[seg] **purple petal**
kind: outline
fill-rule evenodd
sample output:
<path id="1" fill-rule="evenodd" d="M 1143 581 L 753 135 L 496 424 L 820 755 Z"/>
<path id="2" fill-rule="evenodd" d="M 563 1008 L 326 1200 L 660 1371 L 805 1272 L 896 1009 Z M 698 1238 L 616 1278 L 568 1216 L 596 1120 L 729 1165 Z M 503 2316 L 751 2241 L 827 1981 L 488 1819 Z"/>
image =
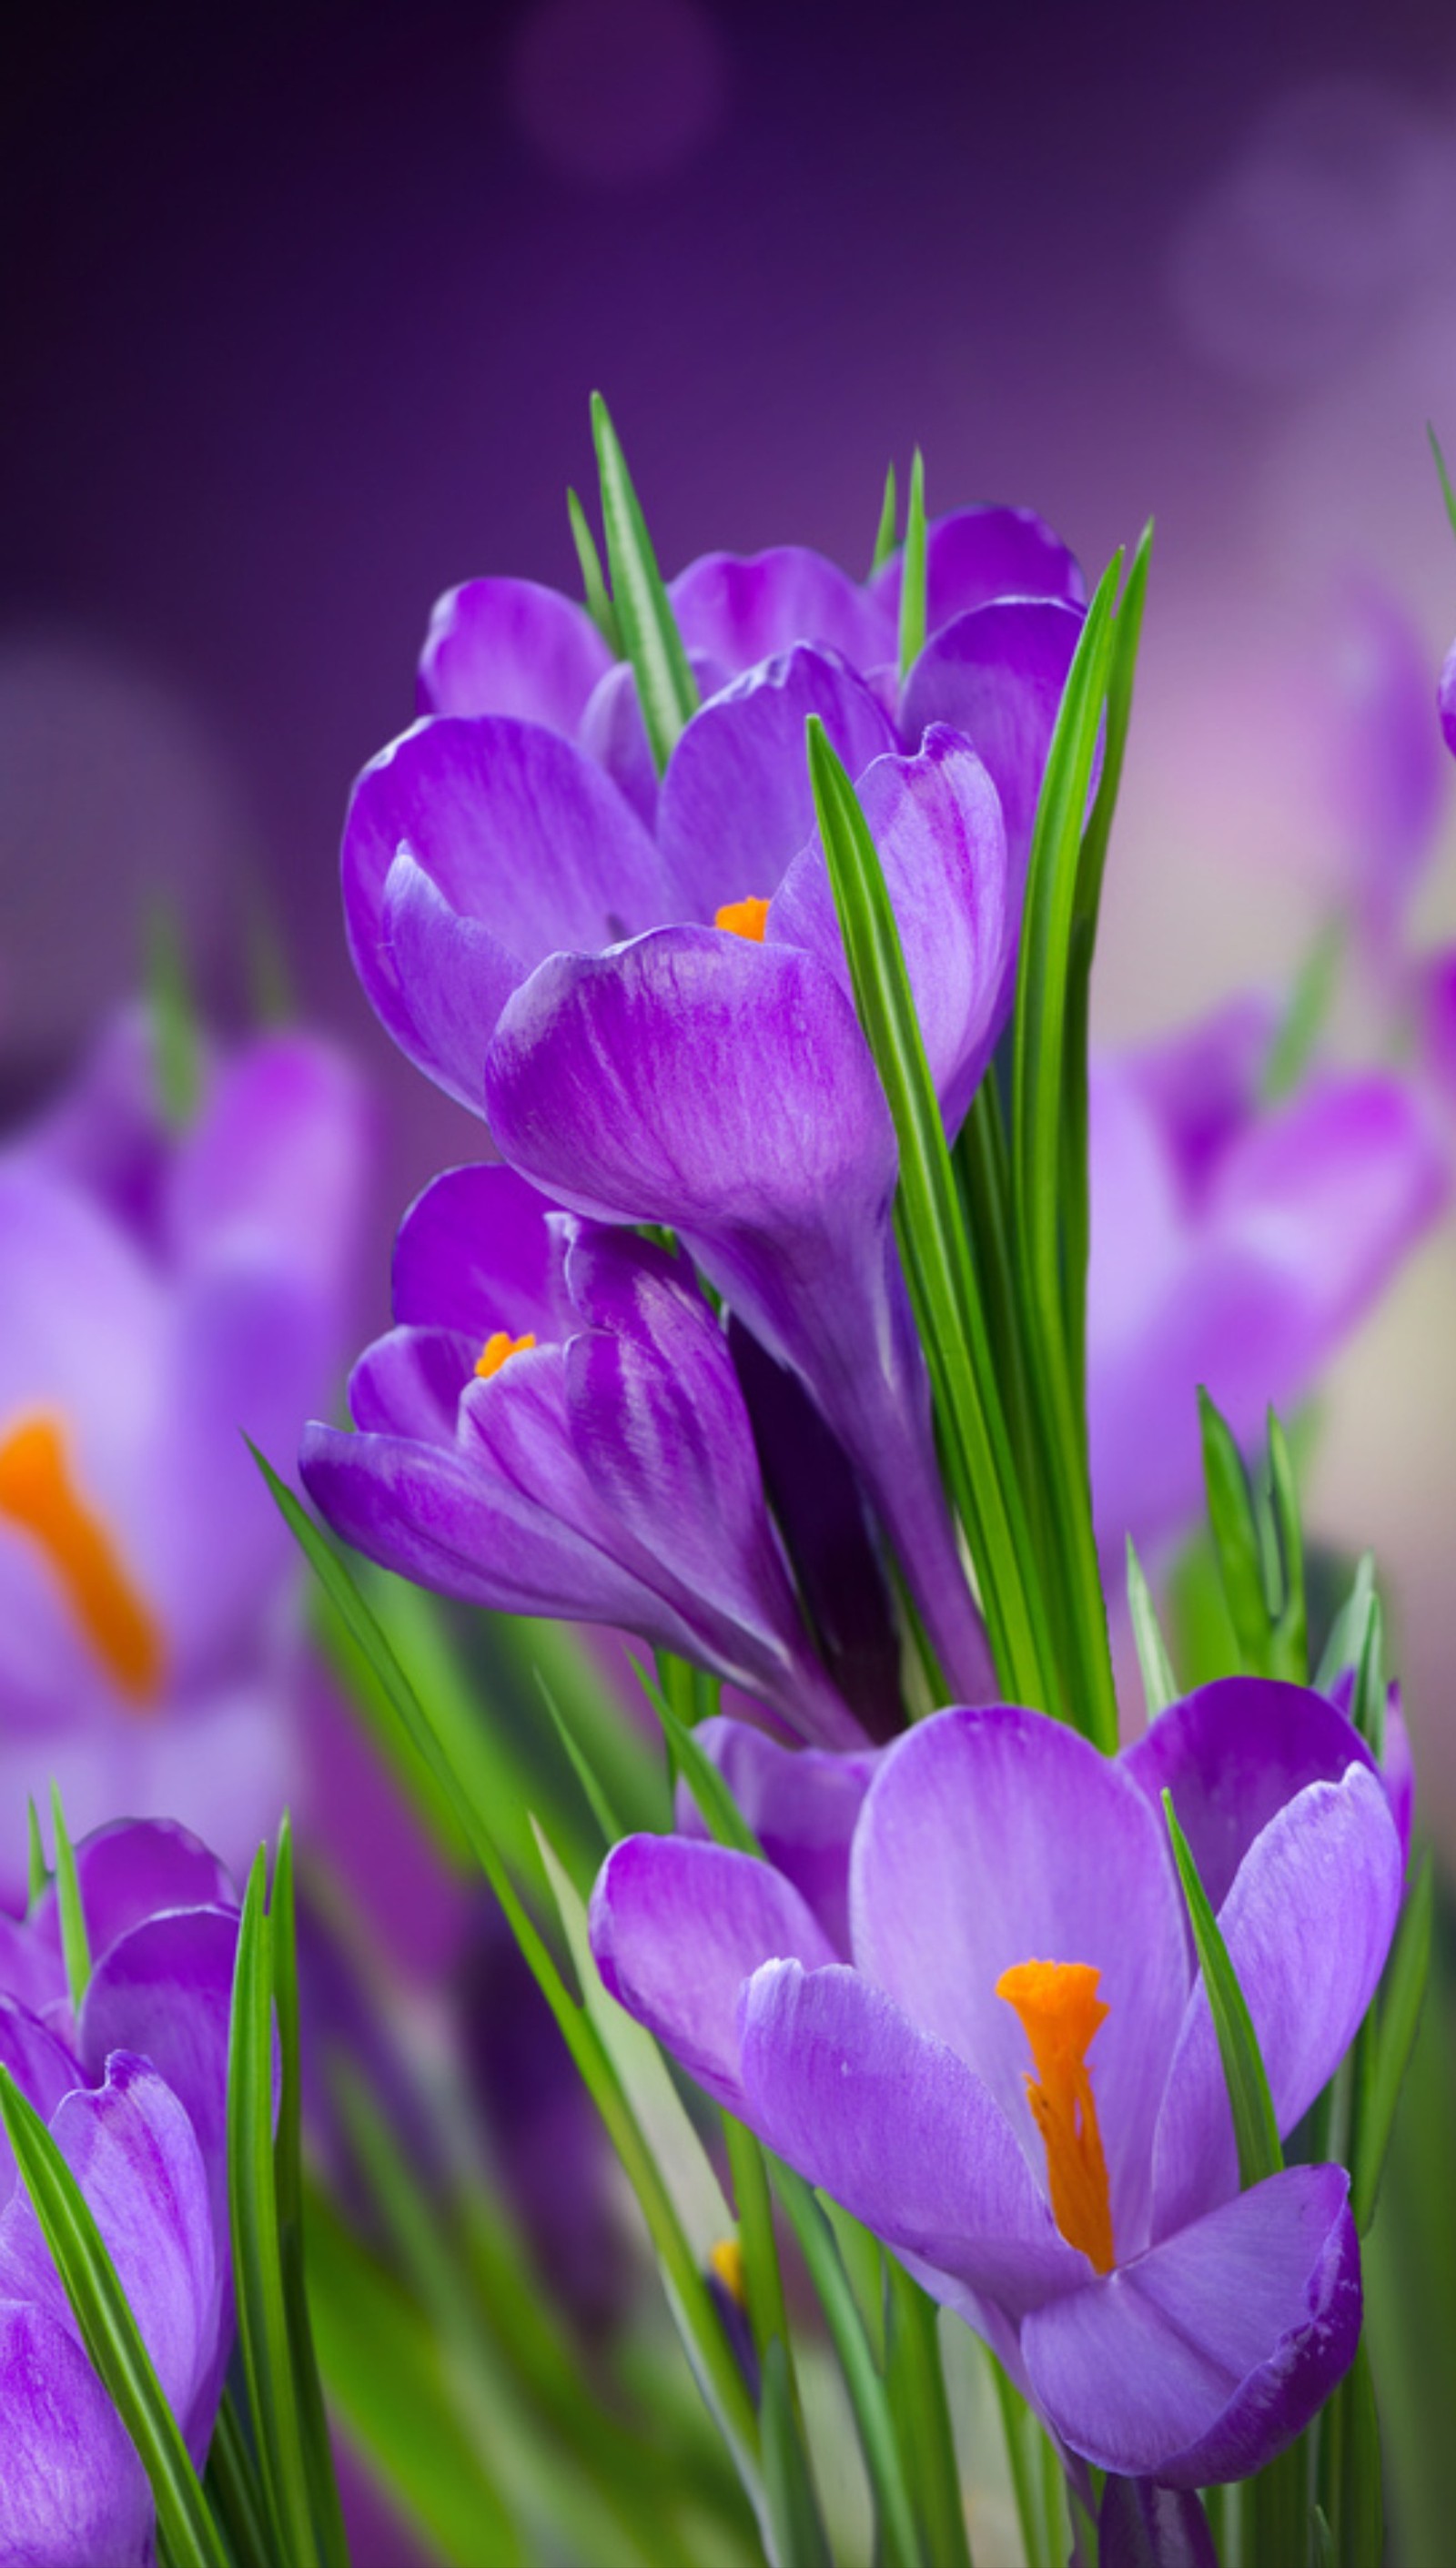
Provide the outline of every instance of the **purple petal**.
<path id="1" fill-rule="evenodd" d="M 1195 2490 L 1161 2487 L 1152 2481 L 1111 2475 L 1106 2480 L 1098 2516 L 1098 2568 L 1219 2568 L 1218 2556 L 1201 2499 Z"/>
<path id="2" fill-rule="evenodd" d="M 895 611 L 821 555 L 803 547 L 781 546 L 744 558 L 718 551 L 695 560 L 671 583 L 669 593 L 685 644 L 714 655 L 729 673 L 744 670 L 802 641 L 839 652 L 856 668 L 867 669 L 894 657 Z"/>
<path id="3" fill-rule="evenodd" d="M 1041 779 L 1066 677 L 1083 622 L 1079 609 L 1054 601 L 1015 601 L 990 604 L 959 616 L 931 639 L 908 675 L 901 711 L 901 732 L 908 746 L 915 747 L 929 724 L 944 723 L 967 738 L 989 770 L 1003 802 L 1015 897 L 1019 898 Z"/>
<path id="4" fill-rule="evenodd" d="M 1260 1085 L 1277 1026 L 1277 1008 L 1266 994 L 1243 994 L 1175 1035 L 1118 1055 L 1114 1074 L 1127 1081 L 1150 1117 L 1178 1178 L 1183 1201 L 1196 1201 L 1230 1144 L 1241 1136 L 1258 1112 Z"/>
<path id="5" fill-rule="evenodd" d="M 720 907 L 750 895 L 768 898 L 814 826 L 804 725 L 811 714 L 821 719 L 834 748 L 853 777 L 896 744 L 893 727 L 862 680 L 840 660 L 800 645 L 739 677 L 693 716 L 675 747 L 658 798 L 658 840 L 674 887 L 677 917 L 711 923 Z"/>
<path id="6" fill-rule="evenodd" d="M 51 2130 L 89 2202 L 169 2403 L 194 2452 L 200 2456 L 212 2417 L 204 2411 L 213 2385 L 222 2310 L 222 2288 L 202 2157 L 187 2111 L 146 2061 L 119 2051 L 108 2061 L 105 2085 L 95 2091 L 74 2091 L 59 2105 Z M 27 2301 L 65 2325 L 70 2305 L 27 2194 L 18 2187 L 0 2221 L 0 2298 Z"/>
<path id="7" fill-rule="evenodd" d="M 355 788 L 346 824 L 342 860 L 346 916 L 353 959 L 368 996 L 400 1045 L 435 1077 L 437 1065 L 425 1054 L 407 962 L 431 973 L 420 994 L 436 1025 L 449 1029 L 450 1058 L 458 1070 L 470 1001 L 486 1006 L 507 963 L 523 976 L 542 955 L 560 947 L 596 948 L 666 914 L 664 879 L 654 844 L 614 787 L 571 743 L 530 723 L 486 716 L 477 720 L 437 719 L 419 723 L 365 769 Z M 439 896 L 432 909 L 407 869 L 395 896 L 409 955 L 396 956 L 385 906 L 386 882 L 404 850 Z M 450 917 L 470 923 L 471 935 L 459 939 L 466 993 L 450 1008 L 448 944 Z M 482 1057 L 494 1023 L 490 1013 L 479 1022 L 476 1057 Z"/>
<path id="8" fill-rule="evenodd" d="M 404 843 L 386 875 L 378 929 L 378 958 L 399 988 L 399 1012 L 393 1016 L 370 989 L 385 1024 L 410 1059 L 452 1098 L 478 1116 L 484 1047 L 502 1007 L 522 976 L 522 967 L 487 925 L 457 910 Z"/>
<path id="9" fill-rule="evenodd" d="M 955 2049 L 989 2086 L 1034 2167 L 1044 2162 L 1023 2087 L 1030 2059 L 1020 2022 L 995 1989 L 1004 1970 L 1028 1960 L 1091 1964 L 1101 1972 L 1100 1995 L 1110 2010 L 1088 2059 L 1110 2179 L 1116 2253 L 1134 2255 L 1147 2239 L 1152 2129 L 1187 1995 L 1182 1918 L 1163 1833 L 1142 1794 L 1118 1766 L 1065 1726 L 1031 1712 L 998 1706 L 933 1716 L 888 1750 L 867 1796 L 851 1855 L 850 1915 L 854 1960 L 925 2028 Z"/>
<path id="10" fill-rule="evenodd" d="M 743 1985 L 764 1961 L 790 1958 L 813 1970 L 835 1959 L 826 1937 L 796 1890 L 767 1864 L 729 1849 L 675 1837 L 641 1835 L 627 1838 L 609 1854 L 593 1893 L 590 1916 L 591 1945 L 608 1991 L 667 2045 L 709 2094 L 740 2114 L 745 2108 L 739 2074 L 738 1999 Z"/>
<path id="11" fill-rule="evenodd" d="M 1086 597 L 1082 575 L 1075 558 L 1039 517 L 1029 510 L 994 505 L 960 509 L 933 522 L 927 532 L 927 633 L 932 636 L 957 616 L 1001 598 L 1050 598 L 1080 606 Z M 904 554 L 897 549 L 873 584 L 890 620 L 898 622 Z"/>
<path id="12" fill-rule="evenodd" d="M 849 1849 L 863 1800 L 882 1752 L 871 1750 L 842 1754 L 803 1748 L 787 1749 L 741 1721 L 717 1716 L 697 1730 L 697 1742 L 725 1776 L 736 1805 L 771 1863 L 801 1894 L 840 1958 L 849 1955 L 848 1890 Z M 687 1786 L 679 1782 L 676 1823 L 683 1833 L 702 1838 L 707 1827 Z"/>
<path id="13" fill-rule="evenodd" d="M 173 1139 L 163 1120 L 157 1074 L 155 1025 L 149 1008 L 132 1003 L 106 1019 L 65 1088 L 7 1144 L 6 1159 L 49 1175 L 91 1199 L 140 1241 L 155 1239 L 159 1201 L 173 1155 Z"/>
<path id="14" fill-rule="evenodd" d="M 197 2141 L 206 2178 L 221 2263 L 228 2255 L 225 2108 L 232 1985 L 238 1924 L 235 1908 L 181 1908 L 144 1920 L 113 1943 L 93 1974 L 82 2008 L 76 2041 L 89 2075 L 101 2079 L 113 2053 L 140 2054 L 186 2108 Z"/>
<path id="15" fill-rule="evenodd" d="M 99 1964 L 120 1938 L 154 1914 L 175 1909 L 238 1907 L 235 1885 L 227 1869 L 191 1830 L 164 1818 L 141 1821 L 119 1820 L 91 1832 L 76 1844 L 76 1866 L 93 1961 Z M 35 1926 L 60 1948 L 54 1885 L 37 1902 Z"/>
<path id="16" fill-rule="evenodd" d="M 1074 2290 L 1091 2269 L 1061 2238 L 1010 2124 L 987 2088 L 953 2050 L 914 2025 L 895 2002 L 853 1970 L 838 1966 L 805 1972 L 796 1960 L 765 1962 L 745 1986 L 740 2003 L 741 2076 L 749 2122 L 769 2146 L 896 2249 L 1019 2316 L 1054 2292 Z"/>
<path id="17" fill-rule="evenodd" d="M 1033 2313 L 1022 2326 L 1022 2349 L 1034 2397 L 1052 2429 L 1098 2467 L 1190 2487 L 1247 2476 L 1283 2450 L 1310 2419 L 1352 2361 L 1361 2317 L 1358 2245 L 1346 2202 L 1348 2180 L 1339 2168 L 1298 2165 L 1242 2193 L 1123 2269 Z"/>
<path id="18" fill-rule="evenodd" d="M 565 734 L 574 733 L 594 685 L 613 664 L 612 654 L 585 609 L 551 589 L 521 578 L 489 577 L 470 580 L 444 593 L 434 608 L 419 667 L 418 694 L 420 713 L 471 717 L 491 714 L 524 718 Z"/>
<path id="19" fill-rule="evenodd" d="M 8 1995 L 0 1996 L 0 2064 L 15 2081 L 27 2098 L 48 2122 L 64 2096 L 83 2083 L 81 2070 L 71 2050 L 50 2027 L 38 2021 L 29 2008 Z M 7 2135 L 0 2131 L 0 2207 L 9 2200 L 15 2180 L 15 2160 Z"/>
<path id="20" fill-rule="evenodd" d="M 256 1038 L 222 1069 L 210 1093 L 201 1120 L 178 1143 L 167 1189 L 167 1229 L 171 1251 L 180 1262 L 272 1264 L 310 1284 L 336 1306 L 353 1287 L 373 1136 L 367 1101 L 354 1065 L 316 1037 L 282 1033 Z"/>
<path id="21" fill-rule="evenodd" d="M 1453 644 L 1443 663 L 1438 686 L 1438 709 L 1442 733 L 1447 749 L 1456 758 L 1456 644 Z"/>
<path id="22" fill-rule="evenodd" d="M 859 779 L 858 796 L 885 870 L 930 1068 L 951 1132 L 958 1128 L 1001 1031 L 1010 998 L 1008 969 L 1019 925 L 1009 903 L 1007 842 L 999 799 L 984 766 L 957 735 L 937 725 L 928 731 L 917 756 L 878 758 Z M 816 838 L 794 863 L 773 902 L 766 929 L 770 938 L 818 952 L 849 995 L 852 986 L 822 847 Z"/>
<path id="23" fill-rule="evenodd" d="M 656 829 L 660 778 L 641 709 L 635 675 L 629 663 L 621 662 L 610 668 L 595 689 L 582 716 L 578 737 L 581 748 L 604 769 L 648 830 Z M 689 661 L 701 701 L 717 694 L 728 682 L 729 670 L 710 654 L 689 649 Z"/>
<path id="24" fill-rule="evenodd" d="M 82 2345 L 66 2321 L 15 2299 L 0 2299 L 0 2391 L 5 2412 L 5 2468 L 0 2474 L 0 2560 L 6 2568 L 153 2568 L 155 2516 L 149 2486 L 135 2447 Z"/>
<path id="25" fill-rule="evenodd" d="M 559 1281 L 560 1245 L 556 1232 L 547 1226 L 554 1205 L 513 1171 L 502 1166 L 473 1164 L 448 1170 L 431 1182 L 407 1212 L 396 1241 L 392 1273 L 393 1307 L 398 1322 L 452 1331 L 472 1341 L 475 1352 L 495 1330 L 547 1340 L 560 1336 Z"/>
<path id="26" fill-rule="evenodd" d="M 559 1199 L 597 1220 L 668 1223 L 753 1335 L 804 1380 L 860 1472 L 913 1580 L 928 1628 L 950 1678 L 971 1694 L 984 1687 L 989 1663 L 940 1488 L 924 1373 L 889 1225 L 897 1150 L 883 1092 L 848 1000 L 816 956 L 688 927 L 649 935 L 599 958 L 556 957 L 541 966 L 506 1009 L 486 1069 L 490 1122 L 506 1158 Z"/>
<path id="27" fill-rule="evenodd" d="M 1245 1855 L 1268 1822 L 1310 1781 L 1336 1781 L 1353 1763 L 1375 1771 L 1373 1760 L 1349 1724 L 1323 1696 L 1304 1687 L 1238 1676 L 1206 1686 L 1168 1709 L 1123 1756 L 1121 1763 L 1160 1814 L 1163 1788 L 1169 1789 L 1214 1911 L 1221 1909 Z"/>
<path id="28" fill-rule="evenodd" d="M 1273 1817 L 1252 1845 L 1219 1912 L 1220 1928 L 1246 1998 L 1262 2054 L 1281 2135 L 1293 2128 L 1337 2069 L 1375 1992 L 1399 1912 L 1402 1884 L 1400 1847 L 1381 1786 L 1364 1765 L 1354 1764 L 1339 1782 L 1310 1783 Z M 1227 2085 L 1201 1976 L 1189 1998 L 1158 2118 L 1154 2154 L 1153 2235 L 1162 2238 L 1203 2214 L 1238 2188 L 1238 2164 Z"/>
<path id="29" fill-rule="evenodd" d="M 456 1443 L 460 1399 L 482 1340 L 463 1337 L 444 1329 L 416 1326 L 395 1329 L 364 1351 L 349 1376 L 349 1407 L 356 1427 L 365 1434 L 395 1435 L 450 1450 Z"/>

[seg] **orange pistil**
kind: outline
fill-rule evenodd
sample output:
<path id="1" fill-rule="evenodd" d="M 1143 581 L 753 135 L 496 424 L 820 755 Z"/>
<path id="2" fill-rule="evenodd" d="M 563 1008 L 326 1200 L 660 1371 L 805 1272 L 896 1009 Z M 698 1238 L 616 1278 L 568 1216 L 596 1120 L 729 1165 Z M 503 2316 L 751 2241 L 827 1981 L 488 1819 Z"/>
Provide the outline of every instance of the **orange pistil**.
<path id="1" fill-rule="evenodd" d="M 25 1421 L 0 1442 L 0 1514 L 31 1536 L 49 1561 L 83 1634 L 121 1692 L 138 1711 L 150 1708 L 160 1690 L 162 1670 L 161 1636 L 152 1613 L 132 1582 L 109 1530 L 88 1507 L 73 1479 L 64 1432 L 55 1420 L 40 1414 Z"/>
<path id="2" fill-rule="evenodd" d="M 497 1330 L 488 1338 L 475 1362 L 474 1372 L 480 1379 L 490 1380 L 513 1355 L 536 1346 L 536 1338 L 532 1332 L 513 1339 L 504 1330 Z"/>
<path id="3" fill-rule="evenodd" d="M 1090 1964 L 1031 1961 L 1007 1969 L 996 1982 L 996 1993 L 1014 2007 L 1026 2033 L 1036 2074 L 1025 2079 L 1030 2108 L 1045 2147 L 1051 2208 L 1063 2237 L 1086 2254 L 1099 2273 L 1110 2272 L 1115 2262 L 1108 2177 L 1085 2054 L 1110 2009 L 1096 1996 L 1101 1972 Z"/>
<path id="4" fill-rule="evenodd" d="M 731 933 L 750 941 L 763 942 L 766 921 L 770 905 L 769 899 L 748 896 L 721 906 L 716 912 L 714 925 L 720 930 Z"/>

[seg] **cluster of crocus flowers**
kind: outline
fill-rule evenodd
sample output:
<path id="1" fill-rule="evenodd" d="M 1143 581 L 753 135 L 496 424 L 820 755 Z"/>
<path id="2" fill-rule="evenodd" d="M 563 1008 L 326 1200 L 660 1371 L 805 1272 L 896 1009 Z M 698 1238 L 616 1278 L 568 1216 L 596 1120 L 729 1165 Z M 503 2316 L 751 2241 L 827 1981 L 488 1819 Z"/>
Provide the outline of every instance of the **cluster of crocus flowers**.
<path id="1" fill-rule="evenodd" d="M 298 1648 L 296 1570 L 243 1440 L 286 1454 L 300 1418 L 327 1393 L 343 1352 L 357 1251 L 367 1140 L 363 1098 L 351 1067 L 317 1038 L 275 1032 L 204 1064 L 197 1109 L 183 1124 L 164 1112 L 153 1023 L 141 1009 L 110 1027 L 71 1092 L 0 1154 L 0 1302 L 6 1321 L 0 1364 L 0 1779 L 13 1814 L 58 1779 L 78 1829 L 119 1813 L 182 1817 L 239 1861 L 276 1822 L 293 1769 Z M 14 1830 L 0 1861 L 12 1890 L 24 1879 Z"/>
<path id="2" fill-rule="evenodd" d="M 76 1877 L 93 1966 L 79 2010 L 71 2004 L 56 1888 L 50 1884 L 21 1917 L 0 1913 L 0 2063 L 47 2124 L 98 2225 L 170 2408 L 199 2470 L 207 2453 L 231 2346 L 233 2322 L 224 2122 L 229 2009 L 238 1923 L 235 1891 L 222 1865 L 185 1829 L 156 1821 L 110 1824 L 76 1845 Z M 0 2145 L 0 2558 L 8 2568 L 147 2568 L 156 2556 L 153 2500 L 138 2453 L 98 2378 L 7 2142 Z"/>

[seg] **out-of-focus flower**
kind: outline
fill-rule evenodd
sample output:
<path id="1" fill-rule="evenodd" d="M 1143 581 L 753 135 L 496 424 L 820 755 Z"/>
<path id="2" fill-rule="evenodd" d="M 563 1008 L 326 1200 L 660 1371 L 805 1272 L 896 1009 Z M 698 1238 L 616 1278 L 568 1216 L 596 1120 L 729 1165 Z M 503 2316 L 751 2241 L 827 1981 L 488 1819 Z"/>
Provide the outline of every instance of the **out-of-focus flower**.
<path id="1" fill-rule="evenodd" d="M 90 2204 L 196 2465 L 204 2462 L 233 2330 L 224 2160 L 227 2034 L 238 1917 L 227 1873 L 193 1836 L 167 1823 L 104 1827 L 76 1847 L 77 1874 L 95 1968 L 78 2015 L 68 1997 L 54 1888 L 46 1890 L 24 1919 L 0 1914 L 0 2059 L 49 2125 Z M 153 2502 L 140 2458 L 95 2373 L 7 2143 L 0 2142 L 0 2561 L 8 2568 L 149 2568 L 154 2556 Z"/>
<path id="2" fill-rule="evenodd" d="M 1293 2128 L 1338 2065 L 1374 1991 L 1400 1905 L 1402 1854 L 1384 1793 L 1355 1730 L 1322 1695 L 1238 1679 L 1176 1704 L 1131 1751 L 1108 1761 L 1061 1724 L 1002 1705 L 935 1715 L 884 1752 L 852 1831 L 846 1964 L 822 1916 L 774 1865 L 685 1838 L 631 1837 L 610 1855 L 593 1897 L 592 1942 L 608 1986 L 721 2101 L 888 2242 L 932 2292 L 986 2336 L 1066 2446 L 1116 2473 L 1190 2487 L 1255 2471 L 1302 2430 L 1350 2362 L 1361 2318 L 1357 2244 L 1341 2168 L 1296 2164 L 1241 2193 L 1229 2096 L 1156 1796 L 1171 1787 L 1250 2005 L 1282 2132 Z"/>
<path id="3" fill-rule="evenodd" d="M 1283 1104 L 1261 1110 L 1258 1090 L 1271 1032 L 1268 1011 L 1255 1001 L 1236 1003 L 1188 1035 L 1136 1053 L 1093 1061 L 1090 1126 L 1092 1241 L 1088 1293 L 1088 1409 L 1094 1502 L 1103 1545 L 1151 1544 L 1191 1522 L 1201 1498 L 1201 1452 L 1196 1391 L 1204 1385 L 1245 1444 L 1259 1438 L 1269 1404 L 1287 1412 L 1301 1399 L 1447 1201 L 1447 1156 L 1433 1118 L 1413 1087 L 1389 1074 L 1318 1074 Z"/>
<path id="4" fill-rule="evenodd" d="M 291 1550 L 243 1444 L 244 1431 L 275 1455 L 294 1449 L 298 1423 L 328 1390 L 346 1331 L 366 1157 L 364 1105 L 352 1071 L 332 1050 L 298 1035 L 260 1037 L 208 1071 L 201 1111 L 185 1131 L 169 1130 L 160 1114 L 149 1025 L 140 1014 L 111 1030 L 70 1098 L 0 1157 L 0 1304 L 7 1318 L 0 1360 L 0 1786 L 13 1810 L 57 1777 L 78 1826 L 114 1811 L 178 1813 L 239 1860 L 274 1821 L 288 1789 L 296 1585 Z"/>
<path id="5" fill-rule="evenodd" d="M 648 1241 L 559 1215 L 508 1168 L 485 1166 L 453 1170 L 429 1187 L 402 1227 L 395 1260 L 396 1329 L 363 1356 L 350 1383 L 358 1435 L 312 1426 L 301 1464 L 310 1493 L 339 1530 L 372 1557 L 440 1591 L 491 1607 L 616 1624 L 705 1663 L 763 1703 L 785 1734 L 851 1747 L 863 1736 L 814 1656 L 769 1518 L 746 1412 L 724 1332 L 686 1264 Z"/>

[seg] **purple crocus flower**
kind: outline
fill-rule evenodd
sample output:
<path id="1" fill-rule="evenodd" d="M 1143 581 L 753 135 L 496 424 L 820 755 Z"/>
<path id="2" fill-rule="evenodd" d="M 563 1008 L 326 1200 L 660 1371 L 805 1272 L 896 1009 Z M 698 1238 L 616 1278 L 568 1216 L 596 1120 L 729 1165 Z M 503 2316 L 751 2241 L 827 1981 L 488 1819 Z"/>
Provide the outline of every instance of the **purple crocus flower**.
<path id="1" fill-rule="evenodd" d="M 54 1889 L 48 1889 L 24 1919 L 0 1914 L 0 2058 L 51 2129 L 88 2198 L 195 2463 L 204 2462 L 233 2331 L 225 2171 L 226 2045 L 237 1922 L 236 1899 L 226 1872 L 193 1836 L 164 1822 L 106 1827 L 77 1844 L 77 1873 L 95 1968 L 78 2016 L 68 1999 Z M 155 2556 L 153 2503 L 143 2467 L 93 2369 L 7 2143 L 0 2140 L 0 2564 L 18 2568 L 149 2568 Z"/>
<path id="2" fill-rule="evenodd" d="M 363 1103 L 352 1072 L 332 1050 L 297 1035 L 262 1037 L 211 1069 L 200 1115 L 183 1133 L 169 1132 L 158 1114 L 148 1026 L 140 1015 L 112 1029 L 72 1096 L 0 1157 L 0 1304 L 7 1320 L 0 1360 L 0 1784 L 12 1810 L 57 1777 L 78 1827 L 114 1812 L 178 1811 L 239 1860 L 272 1824 L 289 1786 L 296 1580 L 290 1546 L 243 1444 L 242 1430 L 281 1454 L 330 1383 L 345 1330 L 365 1157 Z"/>
<path id="3" fill-rule="evenodd" d="M 1173 1042 L 1093 1062 L 1090 1123 L 1091 1254 L 1088 1290 L 1087 1382 L 1092 1480 L 1100 1538 L 1118 1553 L 1128 1532 L 1143 1546 L 1178 1533 L 1197 1513 L 1202 1485 L 1196 1387 L 1205 1386 L 1243 1444 L 1258 1440 L 1269 1403 L 1286 1412 L 1301 1400 L 1445 1204 L 1450 1179 L 1438 1125 L 1413 1086 L 1389 1074 L 1318 1073 L 1279 1106 L 1260 1108 L 1259 1085 L 1272 1028 L 1261 1001 L 1240 1001 Z"/>
<path id="4" fill-rule="evenodd" d="M 1170 1787 L 1249 2001 L 1283 2133 L 1293 2128 L 1338 2066 L 1375 1988 L 1399 1908 L 1403 1859 L 1384 1792 L 1352 1726 L 1319 1694 L 1261 1681 L 1232 1679 L 1177 1704 L 1117 1761 L 1043 1716 L 1002 1705 L 938 1714 L 883 1751 L 849 1840 L 847 1936 L 775 1865 L 685 1838 L 631 1837 L 610 1855 L 593 1896 L 592 1941 L 607 1986 L 719 2100 L 882 2237 L 927 2287 L 990 2341 L 1066 2448 L 1119 2475 L 1193 2487 L 1255 2471 L 1302 2430 L 1351 2361 L 1361 2322 L 1358 2249 L 1341 2168 L 1299 2164 L 1241 2192 L 1228 2092 L 1156 1796 Z"/>
<path id="5" fill-rule="evenodd" d="M 446 1594 L 493 1607 L 616 1624 L 703 1662 L 758 1700 L 785 1735 L 853 1747 L 863 1734 L 814 1657 L 767 1512 L 750 1427 L 724 1332 L 685 1262 L 644 1239 L 560 1215 L 507 1167 L 457 1168 L 432 1184 L 405 1220 L 393 1271 L 397 1328 L 362 1357 L 350 1384 L 358 1435 L 312 1426 L 301 1463 L 308 1490 L 338 1530 L 373 1558 Z"/>

